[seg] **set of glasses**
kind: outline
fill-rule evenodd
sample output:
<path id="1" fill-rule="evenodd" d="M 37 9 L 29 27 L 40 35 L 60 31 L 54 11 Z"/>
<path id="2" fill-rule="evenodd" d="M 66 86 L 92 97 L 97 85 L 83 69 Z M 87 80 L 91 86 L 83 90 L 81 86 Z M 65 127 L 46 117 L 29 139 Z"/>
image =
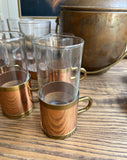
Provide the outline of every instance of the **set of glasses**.
<path id="1" fill-rule="evenodd" d="M 86 77 L 86 70 L 83 68 L 81 68 L 82 55 L 84 46 L 84 40 L 79 37 L 69 34 L 51 34 L 51 25 L 50 21 L 43 21 L 28 19 L 18 20 L 17 25 L 14 26 L 10 25 L 10 30 L 14 31 L 4 31 L 0 32 L 0 105 L 2 109 L 3 114 L 10 118 L 16 118 L 23 117 L 29 114 L 33 111 L 33 106 L 34 100 L 32 94 L 31 79 L 37 80 L 38 86 L 38 99 L 37 101 L 40 107 L 40 113 L 41 127 L 46 135 L 53 138 L 62 139 L 71 135 L 75 131 L 77 122 L 77 114 L 81 113 L 88 110 L 92 104 L 92 100 L 89 96 L 79 97 L 79 85 L 80 81 Z M 78 101 L 88 101 L 88 104 L 79 110 L 78 107 Z M 10 24 L 9 19 L 7 24 Z M 12 24 L 16 24 L 13 21 Z"/>

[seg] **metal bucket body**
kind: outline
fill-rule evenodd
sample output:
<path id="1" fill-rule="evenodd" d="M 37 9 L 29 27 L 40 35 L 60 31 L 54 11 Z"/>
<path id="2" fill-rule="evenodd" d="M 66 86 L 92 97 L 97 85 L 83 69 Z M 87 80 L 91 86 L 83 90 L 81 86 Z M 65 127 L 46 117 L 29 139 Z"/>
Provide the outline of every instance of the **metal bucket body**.
<path id="1" fill-rule="evenodd" d="M 115 63 L 125 56 L 127 37 L 127 7 L 125 10 L 125 6 L 121 6 L 121 8 L 117 8 L 119 4 L 115 2 L 113 7 L 113 2 L 110 6 L 109 0 L 106 2 L 108 2 L 107 6 L 100 6 L 102 1 L 98 1 L 97 0 L 98 4 L 95 4 L 86 0 L 82 1 L 80 0 L 78 1 L 72 1 L 72 3 L 65 1 L 65 2 L 61 7 L 59 18 L 59 29 L 61 33 L 63 32 L 67 33 L 69 32 L 84 39 L 85 41 L 85 46 L 83 55 L 82 60 L 82 66 L 85 67 L 88 72 L 89 73 L 93 73 L 97 71 L 102 71 L 109 68 Z M 121 1 L 121 3 L 125 5 L 126 2 L 126 8 L 127 6 L 127 2 Z M 76 5 L 77 2 L 77 7 Z M 88 7 L 87 5 L 88 2 Z"/>

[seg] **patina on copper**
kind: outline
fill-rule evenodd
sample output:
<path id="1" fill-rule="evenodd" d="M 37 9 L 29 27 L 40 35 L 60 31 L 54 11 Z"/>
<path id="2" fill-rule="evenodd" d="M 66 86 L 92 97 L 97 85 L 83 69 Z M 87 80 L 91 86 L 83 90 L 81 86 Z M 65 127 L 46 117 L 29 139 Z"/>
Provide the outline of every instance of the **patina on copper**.
<path id="1" fill-rule="evenodd" d="M 77 36 L 82 37 L 85 41 L 85 45 L 84 52 L 82 60 L 82 66 L 86 69 L 89 74 L 98 73 L 104 71 L 108 69 L 113 65 L 120 61 L 122 58 L 126 56 L 126 52 L 127 32 L 127 1 L 125 0 L 70 0 L 66 0 L 61 7 L 60 13 L 59 16 L 59 21 L 57 21 L 59 24 L 59 28 L 61 33 L 64 32 L 70 32 Z"/>

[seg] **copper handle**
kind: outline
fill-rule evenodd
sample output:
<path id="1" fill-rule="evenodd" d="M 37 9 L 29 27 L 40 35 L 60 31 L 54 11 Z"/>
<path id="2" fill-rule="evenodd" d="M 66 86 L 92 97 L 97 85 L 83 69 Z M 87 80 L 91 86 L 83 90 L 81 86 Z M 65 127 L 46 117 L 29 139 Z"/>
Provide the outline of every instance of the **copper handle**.
<path id="1" fill-rule="evenodd" d="M 92 98 L 91 98 L 88 96 L 82 96 L 84 97 L 80 97 L 78 101 L 81 102 L 82 101 L 86 101 L 87 100 L 89 102 L 88 105 L 78 110 L 78 114 L 79 114 L 88 110 L 91 106 L 93 101 Z"/>
<path id="2" fill-rule="evenodd" d="M 83 74 L 80 78 L 80 80 L 86 79 L 85 78 L 87 74 L 87 72 L 84 68 L 80 68 L 80 73 L 84 73 Z M 74 71 L 78 68 L 76 67 L 74 67 L 73 66 L 72 71 Z M 71 79 L 75 79 L 74 75 L 72 78 L 71 76 Z"/>
<path id="3" fill-rule="evenodd" d="M 87 74 L 86 70 L 83 68 L 79 69 L 81 70 L 81 73 L 83 73 L 83 76 L 80 77 L 80 80 L 86 79 L 85 78 Z"/>

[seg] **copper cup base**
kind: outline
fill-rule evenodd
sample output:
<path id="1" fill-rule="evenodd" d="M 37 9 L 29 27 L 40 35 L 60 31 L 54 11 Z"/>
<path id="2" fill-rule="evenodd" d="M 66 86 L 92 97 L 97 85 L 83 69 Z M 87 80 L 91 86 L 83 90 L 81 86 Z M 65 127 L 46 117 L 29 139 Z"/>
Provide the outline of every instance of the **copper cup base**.
<path id="1" fill-rule="evenodd" d="M 7 114 L 3 111 L 2 110 L 3 115 L 10 119 L 16 119 L 25 117 L 31 114 L 33 110 L 34 107 L 31 108 L 27 111 L 23 113 L 22 113 L 19 115 L 9 115 Z"/>
<path id="2" fill-rule="evenodd" d="M 60 136 L 50 134 L 44 130 L 43 126 L 41 124 L 41 128 L 43 132 L 47 137 L 55 139 L 64 139 L 69 137 L 74 134 L 75 130 L 76 132 L 76 127 L 71 131 L 68 133 L 64 135 L 58 135 Z"/>

